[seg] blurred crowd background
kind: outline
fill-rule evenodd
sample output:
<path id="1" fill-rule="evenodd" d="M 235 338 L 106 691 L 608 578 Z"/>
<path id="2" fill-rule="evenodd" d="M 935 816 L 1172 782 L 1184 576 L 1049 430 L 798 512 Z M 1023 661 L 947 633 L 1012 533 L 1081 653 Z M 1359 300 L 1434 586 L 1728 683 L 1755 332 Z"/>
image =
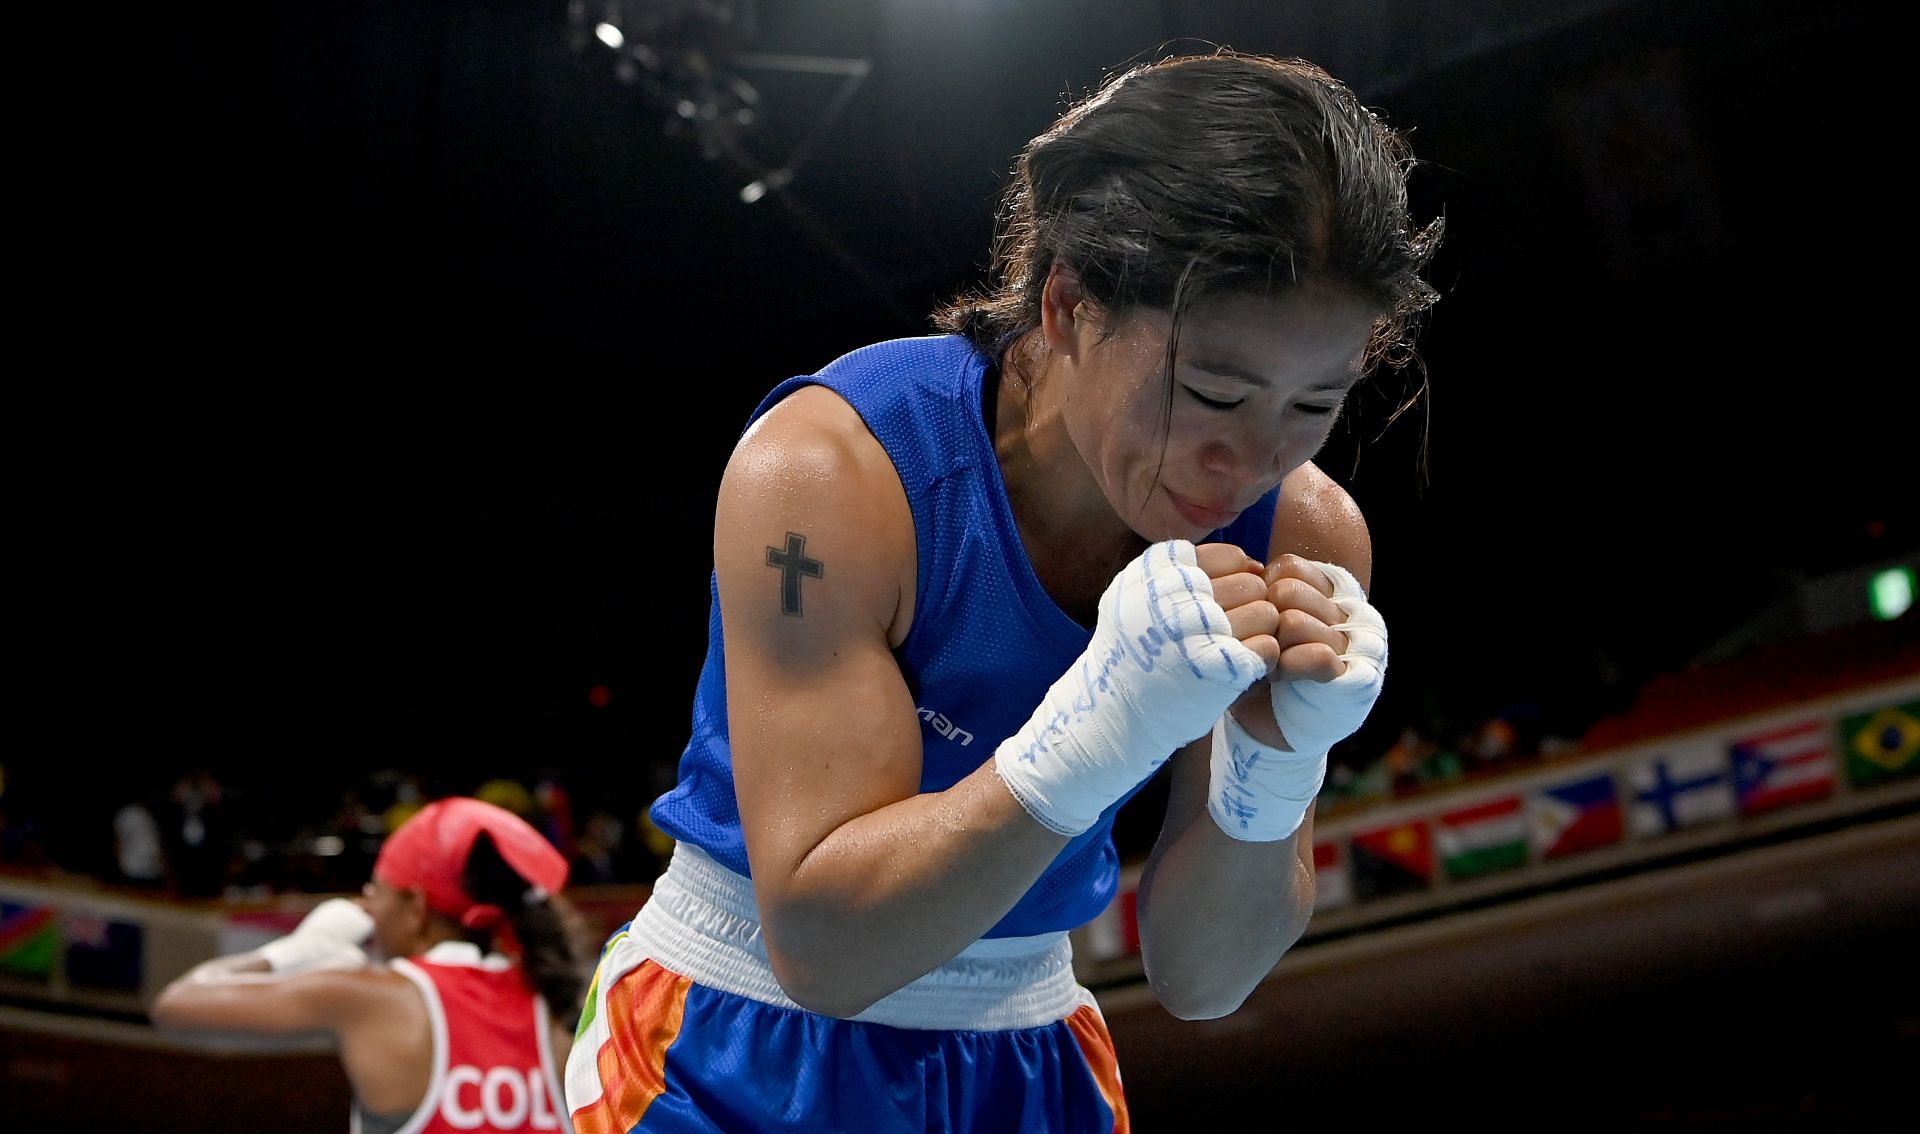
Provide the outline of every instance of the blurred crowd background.
<path id="1" fill-rule="evenodd" d="M 473 794 L 526 817 L 570 859 L 573 886 L 649 885 L 664 867 L 674 844 L 648 819 L 647 806 L 672 783 L 675 762 L 634 757 L 612 762 L 549 755 L 379 763 L 344 759 L 330 764 L 258 758 L 149 763 L 52 775 L 37 761 L 0 763 L 0 872 L 187 900 L 255 901 L 280 895 L 354 892 L 365 881 L 384 838 L 429 800 Z M 1575 728 L 1531 701 L 1463 705 L 1432 696 L 1415 699 L 1427 713 L 1384 714 L 1335 750 L 1319 803 L 1323 819 L 1504 777 L 1642 740 L 1677 735 L 1745 712 L 1761 713 L 1920 672 L 1920 640 L 1911 608 L 1892 619 L 1855 618 L 1821 631 L 1782 625 L 1772 635 L 1649 678 L 1613 712 L 1596 714 Z M 1125 807 L 1114 832 L 1123 860 L 1139 861 L 1157 833 L 1163 776 Z M 1920 563 L 1898 567 L 1909 580 Z"/>

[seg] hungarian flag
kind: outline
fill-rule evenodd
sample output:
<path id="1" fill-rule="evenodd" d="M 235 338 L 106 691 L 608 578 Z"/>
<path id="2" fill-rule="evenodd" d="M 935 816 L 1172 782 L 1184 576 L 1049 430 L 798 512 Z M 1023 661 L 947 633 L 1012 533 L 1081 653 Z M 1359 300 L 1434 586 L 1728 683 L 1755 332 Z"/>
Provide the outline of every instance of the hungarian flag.
<path id="1" fill-rule="evenodd" d="M 1314 911 L 1319 912 L 1351 904 L 1353 896 L 1347 861 L 1340 843 L 1336 841 L 1316 843 L 1313 849 L 1316 880 Z"/>
<path id="2" fill-rule="evenodd" d="M 1838 765 L 1826 721 L 1810 721 L 1733 742 L 1730 750 L 1735 792 L 1741 814 L 1750 815 L 1827 798 L 1834 789 Z"/>
<path id="3" fill-rule="evenodd" d="M 1840 727 L 1849 779 L 1855 786 L 1868 786 L 1887 780 L 1914 774 L 1920 763 L 1920 700 L 1843 718 Z"/>
<path id="4" fill-rule="evenodd" d="M 1437 818 L 1435 838 L 1443 866 L 1451 878 L 1466 878 L 1525 866 L 1528 859 L 1528 832 L 1521 799 L 1518 795 L 1508 795 L 1440 814 Z"/>
<path id="5" fill-rule="evenodd" d="M 0 901 L 0 973 L 42 981 L 50 979 L 59 951 L 59 940 L 55 909 L 51 907 Z"/>
<path id="6" fill-rule="evenodd" d="M 1668 748 L 1629 768 L 1629 781 L 1632 793 L 1628 817 L 1629 827 L 1638 836 L 1656 836 L 1732 817 L 1737 810 L 1726 747 L 1717 741 Z"/>
<path id="7" fill-rule="evenodd" d="M 1358 899 L 1366 900 L 1426 889 L 1431 884 L 1435 867 L 1432 840 L 1425 820 L 1411 820 L 1396 825 L 1355 832 L 1351 839 L 1353 892 Z"/>
<path id="8" fill-rule="evenodd" d="M 1618 844 L 1623 837 L 1623 815 L 1614 778 L 1609 772 L 1602 773 L 1541 787 L 1528 796 L 1526 807 L 1533 848 L 1541 859 L 1556 859 Z"/>

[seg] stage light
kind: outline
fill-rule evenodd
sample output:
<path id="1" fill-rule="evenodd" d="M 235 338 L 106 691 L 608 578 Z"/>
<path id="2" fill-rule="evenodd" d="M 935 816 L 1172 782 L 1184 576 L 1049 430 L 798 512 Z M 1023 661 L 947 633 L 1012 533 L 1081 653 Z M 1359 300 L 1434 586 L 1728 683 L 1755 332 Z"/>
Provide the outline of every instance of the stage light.
<path id="1" fill-rule="evenodd" d="M 782 188 L 792 180 L 792 172 L 788 169 L 783 168 L 771 171 L 761 178 L 755 180 L 741 189 L 740 196 L 743 203 L 752 204 L 765 196 L 767 192 Z"/>
<path id="2" fill-rule="evenodd" d="M 670 134 L 691 135 L 706 160 L 727 160 L 752 178 L 738 193 L 742 202 L 752 204 L 791 185 L 819 134 L 840 113 L 872 69 L 869 59 L 747 52 L 744 48 L 756 34 L 753 0 L 603 0 L 569 0 L 568 40 L 576 55 L 596 41 L 614 52 L 614 74 L 622 84 L 634 87 L 664 115 L 663 128 Z M 754 152 L 763 120 L 760 91 L 744 74 L 753 70 L 822 75 L 839 80 L 811 128 L 783 160 L 765 161 Z"/>

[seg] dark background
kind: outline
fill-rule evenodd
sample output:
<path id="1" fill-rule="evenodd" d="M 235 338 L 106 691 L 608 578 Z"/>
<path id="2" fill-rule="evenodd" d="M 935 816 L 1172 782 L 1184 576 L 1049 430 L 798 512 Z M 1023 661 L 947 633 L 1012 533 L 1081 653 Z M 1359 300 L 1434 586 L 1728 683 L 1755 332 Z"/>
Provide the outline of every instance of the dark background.
<path id="1" fill-rule="evenodd" d="M 67 726 L 9 758 L 11 782 L 99 794 L 93 757 L 108 751 L 165 773 L 195 763 L 311 789 L 317 807 L 337 778 L 392 765 L 444 771 L 454 789 L 542 765 L 568 769 L 583 795 L 649 792 L 677 756 L 703 647 L 713 489 L 738 425 L 767 386 L 874 338 L 927 331 L 926 312 L 984 270 L 995 196 L 1019 147 L 1076 95 L 1128 60 L 1212 43 L 1319 60 L 1414 138 L 1416 212 L 1448 219 L 1432 278 L 1444 294 L 1423 338 L 1429 397 L 1389 425 L 1395 385 L 1356 405 L 1321 460 L 1367 510 L 1377 550 L 1373 597 L 1394 627 L 1394 672 L 1374 723 L 1348 747 L 1362 759 L 1409 721 L 1460 721 L 1530 703 L 1564 736 L 1625 705 L 1646 679 L 1708 653 L 1803 580 L 1913 554 L 1915 391 L 1904 346 L 1909 190 L 1890 24 L 1865 4 L 1722 3 L 1332 3 L 938 0 L 719 6 L 751 21 L 681 29 L 759 95 L 757 123 L 724 136 L 670 131 L 672 94 L 617 77 L 614 51 L 576 38 L 563 2 L 448 0 L 156 6 L 111 9 L 34 125 L 30 274 L 35 414 L 20 417 L 24 500 L 49 526 L 30 558 L 49 573 L 39 680 Z M 868 62 L 872 70 L 836 111 L 840 76 L 725 64 L 737 52 Z M 744 183 L 799 155 L 790 188 L 745 205 Z M 693 8 L 629 4 L 656 19 Z"/>

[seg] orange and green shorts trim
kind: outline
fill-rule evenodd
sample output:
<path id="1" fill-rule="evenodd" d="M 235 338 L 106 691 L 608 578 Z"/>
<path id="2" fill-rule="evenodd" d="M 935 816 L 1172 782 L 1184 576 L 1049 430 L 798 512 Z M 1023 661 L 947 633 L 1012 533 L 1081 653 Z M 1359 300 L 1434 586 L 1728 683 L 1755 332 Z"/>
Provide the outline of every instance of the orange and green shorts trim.
<path id="1" fill-rule="evenodd" d="M 706 988 L 658 965 L 621 932 L 610 941 L 594 979 L 565 1077 L 574 1134 L 1079 1134 L 1128 1134 L 1129 1123 L 1111 1036 L 1096 1006 L 1087 1002 L 1061 1021 L 1031 1028 L 972 1031 L 920 1030 L 835 1018 Z"/>

